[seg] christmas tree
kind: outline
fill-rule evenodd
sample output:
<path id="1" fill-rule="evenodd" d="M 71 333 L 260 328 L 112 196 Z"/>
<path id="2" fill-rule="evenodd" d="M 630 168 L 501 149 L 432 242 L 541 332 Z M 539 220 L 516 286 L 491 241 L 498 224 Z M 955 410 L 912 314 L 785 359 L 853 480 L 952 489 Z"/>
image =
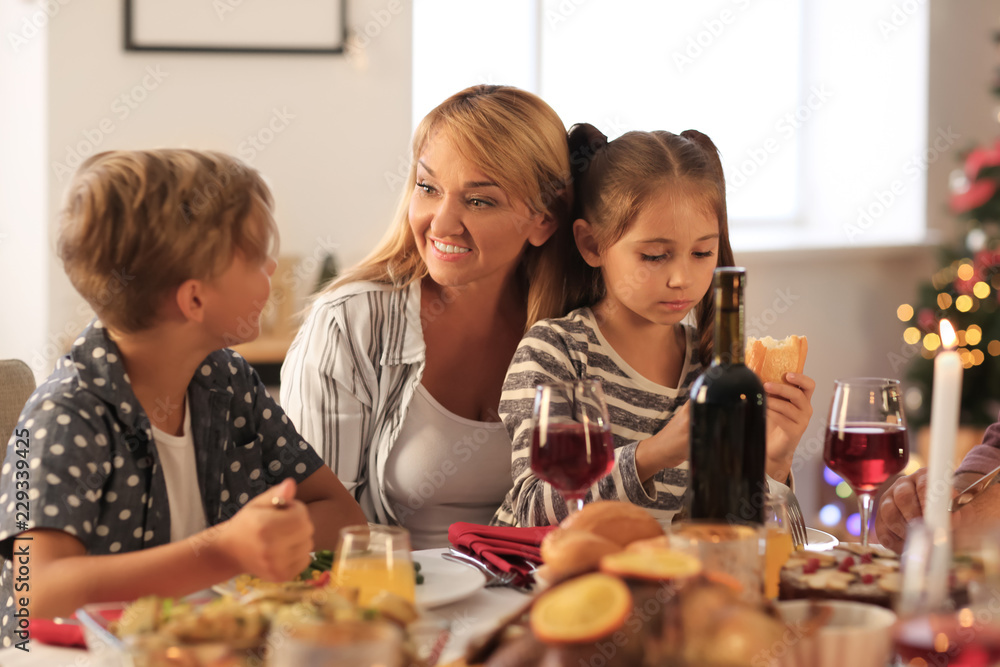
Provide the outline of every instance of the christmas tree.
<path id="1" fill-rule="evenodd" d="M 940 267 L 920 289 L 915 305 L 902 304 L 896 313 L 907 326 L 903 334 L 904 341 L 920 348 L 908 370 L 909 389 L 907 398 L 908 418 L 912 428 L 927 425 L 929 418 L 934 356 L 941 343 L 938 332 L 940 319 L 947 318 L 958 334 L 958 348 L 964 367 L 960 420 L 962 425 L 984 427 L 996 421 L 1000 410 L 1000 264 L 1000 139 L 993 144 L 975 147 L 962 153 L 962 165 L 952 173 L 950 181 L 950 207 L 960 225 L 957 243 L 941 248 Z M 1000 69 L 993 87 L 994 96 L 1000 97 Z M 1000 43 L 1000 32 L 996 32 L 993 41 Z"/>

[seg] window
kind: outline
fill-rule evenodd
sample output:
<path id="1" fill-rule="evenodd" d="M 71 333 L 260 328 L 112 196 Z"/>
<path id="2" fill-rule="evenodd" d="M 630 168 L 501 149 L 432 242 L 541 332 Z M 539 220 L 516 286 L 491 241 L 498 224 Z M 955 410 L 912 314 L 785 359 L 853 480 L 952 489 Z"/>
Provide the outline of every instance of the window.
<path id="1" fill-rule="evenodd" d="M 697 3 L 645 0 L 416 0 L 414 12 L 414 123 L 449 94 L 475 82 L 511 83 L 541 94 L 568 124 L 590 121 L 612 138 L 630 129 L 698 129 L 711 136 L 721 151 L 727 179 L 729 212 L 734 243 L 742 248 L 873 245 L 916 242 L 925 235 L 925 167 L 940 151 L 927 146 L 928 3 L 851 0 L 827 3 L 712 0 Z M 953 141 L 947 128 L 939 128 L 938 143 Z"/>

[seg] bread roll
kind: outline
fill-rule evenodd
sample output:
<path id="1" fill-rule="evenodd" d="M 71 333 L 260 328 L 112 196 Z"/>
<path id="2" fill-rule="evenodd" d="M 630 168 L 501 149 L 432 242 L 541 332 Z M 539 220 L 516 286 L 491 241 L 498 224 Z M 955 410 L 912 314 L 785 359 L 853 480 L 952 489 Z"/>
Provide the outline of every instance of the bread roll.
<path id="1" fill-rule="evenodd" d="M 541 558 L 556 580 L 560 580 L 597 569 L 603 556 L 621 551 L 622 547 L 614 542 L 590 532 L 558 528 L 544 536 L 541 545 Z"/>
<path id="2" fill-rule="evenodd" d="M 602 500 L 585 505 L 583 509 L 569 516 L 560 524 L 563 529 L 588 532 L 607 539 L 623 548 L 634 541 L 660 536 L 664 534 L 663 529 L 647 510 L 630 503 L 612 500 Z"/>
<path id="3" fill-rule="evenodd" d="M 773 382 L 778 383 L 785 382 L 785 373 L 803 373 L 808 346 L 806 337 L 792 335 L 782 340 L 776 340 L 769 336 L 759 339 L 752 337 L 748 338 L 746 350 L 746 365 L 754 371 L 761 378 L 762 382 Z"/>

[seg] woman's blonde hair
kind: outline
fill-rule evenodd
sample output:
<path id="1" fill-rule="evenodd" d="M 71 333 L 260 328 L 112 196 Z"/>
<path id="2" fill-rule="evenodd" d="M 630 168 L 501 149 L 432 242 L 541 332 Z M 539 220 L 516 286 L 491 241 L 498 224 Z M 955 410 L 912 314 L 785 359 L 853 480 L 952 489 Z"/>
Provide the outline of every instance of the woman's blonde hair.
<path id="1" fill-rule="evenodd" d="M 70 281 L 108 327 L 127 333 L 144 330 L 155 324 L 160 307 L 170 291 L 189 279 L 212 279 L 226 270 L 238 249 L 253 263 L 277 255 L 278 231 L 272 215 L 273 195 L 257 171 L 235 158 L 223 153 L 182 149 L 164 149 L 143 151 L 109 151 L 92 156 L 79 167 L 69 186 L 61 214 L 57 250 Z"/>
<path id="2" fill-rule="evenodd" d="M 570 129 L 569 139 L 576 197 L 573 217 L 585 219 L 591 225 L 600 253 L 605 251 L 624 236 L 632 222 L 653 193 L 667 190 L 678 196 L 692 197 L 717 217 L 719 228 L 719 245 L 716 267 L 735 265 L 728 233 L 725 180 L 718 150 L 709 137 L 695 130 L 688 130 L 678 135 L 666 131 L 629 132 L 610 142 L 599 130 L 588 124 L 579 124 Z M 601 270 L 585 264 L 574 244 L 571 248 L 564 245 L 559 249 L 573 258 L 567 258 L 567 310 L 596 304 L 606 295 L 606 289 Z M 710 289 L 696 307 L 695 314 L 699 335 L 699 357 L 703 364 L 710 362 L 714 332 L 714 312 L 713 293 Z"/>
<path id="3" fill-rule="evenodd" d="M 534 94 L 510 86 L 476 85 L 453 95 L 429 113 L 421 122 L 414 133 L 408 179 L 388 233 L 370 255 L 325 288 L 326 293 L 353 281 L 374 281 L 402 288 L 427 275 L 427 268 L 417 249 L 408 218 L 409 203 L 416 178 L 416 163 L 430 137 L 442 131 L 453 141 L 463 158 L 474 164 L 509 196 L 522 201 L 534 212 L 546 214 L 558 227 L 553 237 L 569 235 L 569 215 L 573 191 L 569 184 L 569 154 L 565 127 L 555 111 Z M 564 273 L 561 266 L 563 255 L 554 249 L 553 239 L 539 247 L 528 245 L 521 262 L 521 276 L 527 287 L 528 327 L 538 319 L 564 314 L 560 309 L 565 297 Z"/>

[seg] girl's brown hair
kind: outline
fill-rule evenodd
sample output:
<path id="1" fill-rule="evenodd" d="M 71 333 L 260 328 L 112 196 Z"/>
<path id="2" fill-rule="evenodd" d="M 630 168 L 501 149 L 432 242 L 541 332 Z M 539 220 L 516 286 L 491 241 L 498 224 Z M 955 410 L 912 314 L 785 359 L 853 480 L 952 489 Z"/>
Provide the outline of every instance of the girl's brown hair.
<path id="1" fill-rule="evenodd" d="M 601 253 L 620 240 L 653 191 L 668 188 L 679 196 L 695 197 L 717 217 L 719 228 L 719 247 L 716 266 L 734 266 L 734 259 L 728 233 L 725 180 L 718 150 L 709 137 L 695 130 L 688 130 L 678 135 L 665 131 L 629 132 L 611 142 L 591 124 L 579 124 L 570 129 L 569 138 L 575 195 L 574 219 L 582 218 L 590 224 Z M 596 304 L 605 296 L 606 290 L 601 271 L 585 263 L 574 243 L 560 245 L 567 268 L 567 310 Z M 714 310 L 713 295 L 710 289 L 694 309 L 699 336 L 699 357 L 704 365 L 711 360 L 714 330 Z"/>
<path id="2" fill-rule="evenodd" d="M 510 86 L 478 85 L 466 89 L 448 98 L 423 119 L 414 133 L 407 187 L 403 190 L 390 230 L 372 253 L 324 289 L 326 293 L 353 281 L 372 281 L 404 287 L 425 276 L 428 270 L 417 250 L 408 218 L 409 202 L 416 179 L 416 163 L 430 137 L 441 131 L 455 143 L 463 157 L 474 164 L 512 198 L 522 200 L 534 212 L 547 214 L 556 224 L 557 230 L 548 242 L 539 247 L 526 246 L 520 272 L 527 289 L 527 327 L 542 318 L 560 315 L 565 296 L 563 254 L 557 251 L 554 237 L 573 237 L 568 229 L 572 192 L 569 182 L 569 154 L 565 127 L 555 111 L 534 94 Z"/>
<path id="3" fill-rule="evenodd" d="M 224 153 L 179 149 L 139 151 L 109 151 L 92 156 L 80 166 L 70 183 L 61 215 L 57 250 L 70 281 L 105 324 L 126 334 L 147 329 L 155 323 L 158 312 L 168 292 L 190 278 L 210 280 L 226 270 L 238 249 L 253 263 L 277 254 L 278 232 L 272 214 L 273 199 L 270 190 L 256 170 Z"/>

